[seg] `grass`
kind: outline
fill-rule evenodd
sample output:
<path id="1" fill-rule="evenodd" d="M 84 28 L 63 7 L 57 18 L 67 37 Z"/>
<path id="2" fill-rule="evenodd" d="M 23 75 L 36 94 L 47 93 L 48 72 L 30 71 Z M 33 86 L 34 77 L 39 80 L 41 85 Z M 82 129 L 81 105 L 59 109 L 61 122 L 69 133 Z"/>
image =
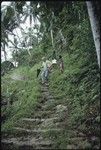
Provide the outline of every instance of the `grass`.
<path id="1" fill-rule="evenodd" d="M 10 72 L 3 77 L 2 78 L 2 95 L 4 95 L 5 99 L 8 101 L 12 100 L 13 102 L 13 104 L 6 108 L 2 108 L 1 112 L 6 114 L 6 119 L 5 123 L 2 124 L 2 126 L 1 130 L 4 131 L 8 131 L 12 130 L 12 127 L 21 119 L 19 118 L 31 116 L 31 113 L 33 113 L 35 107 L 38 102 L 38 96 L 40 96 L 40 90 L 39 92 L 40 86 L 38 80 L 36 77 L 36 70 L 38 66 L 39 65 L 35 65 L 35 66 L 31 68 L 29 67 L 21 67 L 14 70 Z M 14 74 L 22 74 L 20 75 L 24 76 L 28 78 L 25 80 L 20 81 L 16 80 L 12 80 L 10 77 Z"/>
<path id="2" fill-rule="evenodd" d="M 100 111 L 100 107 L 99 103 L 100 93 L 99 89 L 100 85 L 100 81 L 99 71 L 97 67 L 96 69 L 96 63 L 97 62 L 93 63 L 93 66 L 89 64 L 88 66 L 85 65 L 87 61 L 88 58 L 84 60 L 84 58 L 83 60 L 85 54 L 82 54 L 80 58 L 75 62 L 74 60 L 75 54 L 68 55 L 67 53 L 62 55 L 64 56 L 63 57 L 65 69 L 63 74 L 60 74 L 59 70 L 58 68 L 53 71 L 50 76 L 50 89 L 54 96 L 58 97 L 62 100 L 58 100 L 62 102 L 67 106 L 68 106 L 68 118 L 66 118 L 68 125 L 66 129 L 65 130 L 67 134 L 66 137 L 64 133 L 61 133 L 61 135 L 57 137 L 56 142 L 60 141 L 61 144 L 60 144 L 59 148 L 66 148 L 67 142 L 70 137 L 70 135 L 68 132 L 69 129 L 75 129 L 77 130 L 79 126 L 86 124 L 84 123 L 85 121 L 91 119 L 89 118 L 93 118 L 93 122 L 88 124 L 88 131 L 87 128 L 82 129 L 82 132 L 86 131 L 86 134 L 92 127 L 93 129 L 96 125 L 99 129 L 99 123 L 96 124 L 96 117 L 99 118 Z M 93 132 L 91 131 L 92 136 L 93 136 Z M 95 130 L 95 132 L 99 132 L 96 130 Z M 96 134 L 99 135 L 98 133 Z"/>
<path id="3" fill-rule="evenodd" d="M 46 136 L 50 137 L 55 138 L 56 143 L 55 148 L 63 149 L 66 148 L 69 143 L 71 136 L 71 132 L 68 132 L 68 130 L 73 130 L 74 132 L 79 129 L 83 132 L 88 133 L 89 129 L 90 131 L 92 136 L 95 134 L 99 136 L 99 131 L 97 128 L 99 129 L 100 115 L 100 105 L 99 96 L 100 90 L 99 92 L 100 82 L 99 71 L 97 67 L 97 63 L 95 62 L 88 63 L 88 58 L 85 53 L 82 53 L 78 59 L 76 52 L 73 54 L 68 55 L 68 53 L 64 53 L 63 56 L 64 63 L 65 69 L 63 74 L 61 74 L 58 68 L 54 68 L 50 76 L 49 84 L 49 88 L 55 98 L 55 102 L 49 104 L 47 108 L 48 110 L 52 110 L 53 107 L 61 103 L 62 104 L 67 106 L 68 108 L 68 114 L 64 114 L 66 115 L 65 119 L 66 123 L 63 127 L 65 130 L 65 134 L 63 130 L 63 132 L 57 136 L 55 132 L 49 133 L 48 132 Z M 2 108 L 2 113 L 5 112 L 7 117 L 5 122 L 2 126 L 2 131 L 8 131 L 15 132 L 11 130 L 13 129 L 13 125 L 14 126 L 19 122 L 22 117 L 31 117 L 31 115 L 35 113 L 36 107 L 39 101 L 40 93 L 40 86 L 37 78 L 36 77 L 36 71 L 40 64 L 37 64 L 33 66 L 35 67 L 21 67 L 10 72 L 2 78 L 2 95 L 4 95 L 5 99 L 9 101 L 11 100 L 13 101 L 13 105 L 6 108 Z M 20 74 L 23 76 L 25 76 L 26 80 L 18 81 L 12 80 L 10 77 L 14 74 Z M 93 134 L 93 128 L 95 129 Z M 87 143 L 89 148 L 89 143 Z M 93 120 L 92 122 L 89 120 Z M 72 133 L 73 137 L 74 133 Z"/>

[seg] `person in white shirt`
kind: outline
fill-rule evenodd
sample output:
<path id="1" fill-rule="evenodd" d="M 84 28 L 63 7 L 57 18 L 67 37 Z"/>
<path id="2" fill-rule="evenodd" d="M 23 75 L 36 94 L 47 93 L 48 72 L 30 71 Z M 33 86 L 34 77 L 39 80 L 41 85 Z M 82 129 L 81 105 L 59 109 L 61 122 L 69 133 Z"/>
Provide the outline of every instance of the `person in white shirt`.
<path id="1" fill-rule="evenodd" d="M 51 71 L 52 63 L 52 62 L 47 59 L 46 62 L 48 67 L 49 73 Z"/>
<path id="2" fill-rule="evenodd" d="M 43 60 L 42 64 L 42 68 L 41 73 L 42 84 L 46 82 L 48 79 L 49 69 L 48 68 L 48 64 L 45 57 L 43 57 L 42 60 Z"/>

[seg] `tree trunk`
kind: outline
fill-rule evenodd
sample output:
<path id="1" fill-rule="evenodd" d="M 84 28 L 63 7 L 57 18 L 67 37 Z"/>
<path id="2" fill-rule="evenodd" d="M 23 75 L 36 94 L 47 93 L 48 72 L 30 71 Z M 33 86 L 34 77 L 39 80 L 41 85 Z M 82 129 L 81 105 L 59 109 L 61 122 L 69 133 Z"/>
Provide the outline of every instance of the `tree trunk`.
<path id="1" fill-rule="evenodd" d="M 87 6 L 88 12 L 91 25 L 92 33 L 93 33 L 93 37 L 95 45 L 97 56 L 98 64 L 100 69 L 100 28 L 98 19 L 96 15 L 96 11 L 95 11 L 93 3 L 90 1 L 88 1 L 86 2 Z"/>
<path id="2" fill-rule="evenodd" d="M 32 35 L 31 31 L 32 33 L 31 29 L 32 31 L 32 15 L 30 13 L 30 46 L 32 46 L 32 38 L 31 33 Z"/>
<path id="3" fill-rule="evenodd" d="M 16 66 L 16 59 L 14 62 L 15 68 Z"/>
<path id="4" fill-rule="evenodd" d="M 60 29 L 59 33 L 64 46 L 66 45 L 66 39 L 65 39 L 61 30 L 62 29 Z"/>
<path id="5" fill-rule="evenodd" d="M 30 0 L 30 45 L 32 48 L 32 2 Z"/>
<path id="6" fill-rule="evenodd" d="M 5 48 L 5 43 L 3 46 L 4 56 L 6 62 L 7 59 L 7 54 Z"/>
<path id="7" fill-rule="evenodd" d="M 38 27 L 37 29 L 37 46 L 39 46 L 39 42 L 38 35 Z M 36 20 L 36 25 L 38 25 L 37 21 L 37 17 Z"/>
<path id="8" fill-rule="evenodd" d="M 54 49 L 54 45 L 53 34 L 53 30 L 51 29 L 50 33 L 51 31 L 51 37 L 53 49 Z"/>

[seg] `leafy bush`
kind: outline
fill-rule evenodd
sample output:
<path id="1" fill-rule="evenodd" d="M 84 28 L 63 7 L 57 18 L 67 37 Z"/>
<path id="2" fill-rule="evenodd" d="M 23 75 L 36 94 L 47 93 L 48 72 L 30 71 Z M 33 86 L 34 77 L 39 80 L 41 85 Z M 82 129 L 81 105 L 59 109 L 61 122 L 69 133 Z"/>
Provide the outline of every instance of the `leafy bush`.
<path id="1" fill-rule="evenodd" d="M 13 62 L 12 64 L 10 61 L 5 61 L 1 63 L 1 75 L 3 75 L 9 71 L 14 68 Z"/>
<path id="2" fill-rule="evenodd" d="M 100 95 L 99 86 L 100 88 L 100 79 L 99 70 L 96 57 L 96 53 L 95 50 L 91 31 L 89 21 L 85 19 L 81 24 L 80 22 L 81 28 L 75 28 L 74 33 L 74 37 L 71 42 L 70 47 L 70 49 L 67 54 L 66 52 L 62 53 L 63 58 L 64 62 L 64 68 L 65 66 L 64 74 L 60 74 L 58 69 L 53 71 L 51 74 L 50 80 L 50 88 L 53 92 L 54 95 L 57 95 L 57 97 L 63 96 L 63 99 L 70 99 L 65 103 L 67 104 L 70 111 L 70 118 L 71 126 L 73 125 L 77 125 L 77 126 L 82 123 L 86 118 L 87 120 L 87 115 L 91 113 L 90 112 L 89 108 L 90 108 L 95 105 L 94 110 L 97 106 L 98 108 L 98 103 Z M 93 112 L 92 115 L 93 117 L 98 115 L 99 113 L 99 107 L 98 110 Z M 93 123 L 92 126 L 94 125 Z"/>

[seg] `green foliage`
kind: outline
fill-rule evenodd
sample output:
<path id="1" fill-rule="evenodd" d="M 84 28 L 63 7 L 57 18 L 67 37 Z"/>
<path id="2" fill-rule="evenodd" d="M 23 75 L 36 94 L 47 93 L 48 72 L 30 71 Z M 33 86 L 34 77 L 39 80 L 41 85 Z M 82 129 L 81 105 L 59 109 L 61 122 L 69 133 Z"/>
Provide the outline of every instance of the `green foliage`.
<path id="1" fill-rule="evenodd" d="M 14 68 L 13 62 L 12 64 L 10 61 L 5 61 L 1 63 L 1 75 L 3 75 L 9 71 Z"/>
<path id="2" fill-rule="evenodd" d="M 23 2 L 16 2 L 16 8 L 18 12 L 22 14 L 23 12 L 23 7 L 25 4 L 24 0 Z"/>
<path id="3" fill-rule="evenodd" d="M 13 55 L 13 59 L 14 59 L 18 62 L 18 66 L 30 66 L 31 67 L 35 65 L 35 64 L 40 62 L 42 57 L 43 57 L 45 53 L 43 53 L 43 49 L 42 51 L 41 47 L 34 47 L 34 48 L 29 50 L 31 54 L 31 57 L 25 49 L 17 51 L 16 54 L 14 51 Z"/>
<path id="4" fill-rule="evenodd" d="M 84 128 L 82 128 L 82 132 L 88 132 L 89 129 L 87 131 L 85 123 L 85 122 L 91 118 L 93 118 L 93 120 L 92 124 L 89 123 L 88 127 L 93 129 L 96 125 L 94 122 L 98 122 L 100 121 L 99 117 L 100 109 L 99 103 L 100 93 L 100 79 L 99 70 L 97 62 L 95 49 L 94 46 L 93 39 L 90 27 L 89 20 L 87 19 L 83 19 L 81 23 L 78 25 L 73 26 L 68 24 L 67 25 L 67 31 L 65 26 L 65 28 L 68 38 L 67 53 L 65 50 L 63 54 L 61 51 L 61 55 L 63 56 L 64 64 L 64 73 L 62 74 L 61 75 L 58 68 L 54 70 L 51 74 L 50 79 L 50 89 L 54 95 L 61 98 L 62 97 L 61 101 L 64 102 L 65 100 L 65 105 L 69 106 L 68 107 L 68 123 L 69 127 L 68 129 L 72 128 L 72 129 L 76 127 L 77 130 L 80 125 L 84 125 L 85 125 Z M 65 139 L 65 137 L 63 134 L 62 139 L 60 136 L 58 140 Z M 97 125 L 99 129 L 99 122 Z M 64 146 L 62 147 L 65 147 L 65 142 L 64 140 Z M 97 130 L 96 129 L 96 134 L 98 134 Z M 93 131 L 91 131 L 91 134 L 93 134 Z M 70 34 L 73 33 L 72 35 Z"/>
<path id="5" fill-rule="evenodd" d="M 100 93 L 99 89 L 100 85 L 100 79 L 99 70 L 97 62 L 96 53 L 89 20 L 85 2 L 80 2 L 68 1 L 68 3 L 64 2 L 60 3 L 52 2 L 39 2 L 39 8 L 37 8 L 38 2 L 33 3 L 33 9 L 36 11 L 32 13 L 35 17 L 38 15 L 40 23 L 41 23 L 40 28 L 36 29 L 41 33 L 41 38 L 42 38 L 37 46 L 33 46 L 33 49 L 29 50 L 31 51 L 31 57 L 26 50 L 21 50 L 17 53 L 12 56 L 17 60 L 19 64 L 19 68 L 15 70 L 10 72 L 12 74 L 7 75 L 2 78 L 2 95 L 5 96 L 6 100 L 10 102 L 11 98 L 14 104 L 6 109 L 2 107 L 2 112 L 5 112 L 8 120 L 2 125 L 2 130 L 11 130 L 13 125 L 22 117 L 29 116 L 35 107 L 38 101 L 38 96 L 40 96 L 39 89 L 39 84 L 36 78 L 36 71 L 39 66 L 40 68 L 41 57 L 45 56 L 49 57 L 53 50 L 51 36 L 50 31 L 53 30 L 53 40 L 55 48 L 57 55 L 62 55 L 64 63 L 64 72 L 65 73 L 61 74 L 58 67 L 54 68 L 50 76 L 49 87 L 53 94 L 57 98 L 54 103 L 48 105 L 47 109 L 51 109 L 59 103 L 65 104 L 68 108 L 68 125 L 64 133 L 59 134 L 58 137 L 56 133 L 48 133 L 48 136 L 54 138 L 55 136 L 57 144 L 55 148 L 67 148 L 67 143 L 68 145 L 70 139 L 71 133 L 67 132 L 70 129 L 75 129 L 77 130 L 81 128 L 84 132 L 88 133 L 89 130 L 93 136 L 93 132 L 91 129 L 99 128 L 100 116 L 100 107 L 99 103 Z M 19 81 L 14 81 L 9 77 L 14 74 L 20 74 L 25 76 L 25 80 Z M 63 36 L 66 41 L 65 47 L 62 39 Z M 22 11 L 22 3 L 19 7 L 19 12 Z M 84 145 L 89 147 L 88 143 L 84 141 Z M 96 129 L 94 134 L 100 135 Z M 61 31 L 62 32 L 62 36 L 58 33 Z"/>
<path id="6" fill-rule="evenodd" d="M 13 104 L 9 106 L 4 109 L 2 109 L 2 113 L 5 113 L 6 117 L 6 121 L 2 126 L 2 131 L 11 130 L 12 130 L 12 128 L 18 121 L 21 117 L 30 116 L 34 109 L 38 100 L 38 96 L 40 95 L 39 90 L 39 85 L 38 81 L 36 77 L 36 72 L 38 65 L 37 65 L 32 68 L 28 67 L 21 67 L 12 71 L 12 73 L 3 77 L 2 78 L 2 94 L 3 96 L 4 94 L 6 101 L 8 96 L 9 100 L 13 99 L 12 100 Z M 25 80 L 20 81 L 18 80 L 12 80 L 11 78 L 14 74 L 19 75 L 20 73 L 20 75 L 25 77 Z M 8 92 L 8 95 L 7 94 Z"/>

